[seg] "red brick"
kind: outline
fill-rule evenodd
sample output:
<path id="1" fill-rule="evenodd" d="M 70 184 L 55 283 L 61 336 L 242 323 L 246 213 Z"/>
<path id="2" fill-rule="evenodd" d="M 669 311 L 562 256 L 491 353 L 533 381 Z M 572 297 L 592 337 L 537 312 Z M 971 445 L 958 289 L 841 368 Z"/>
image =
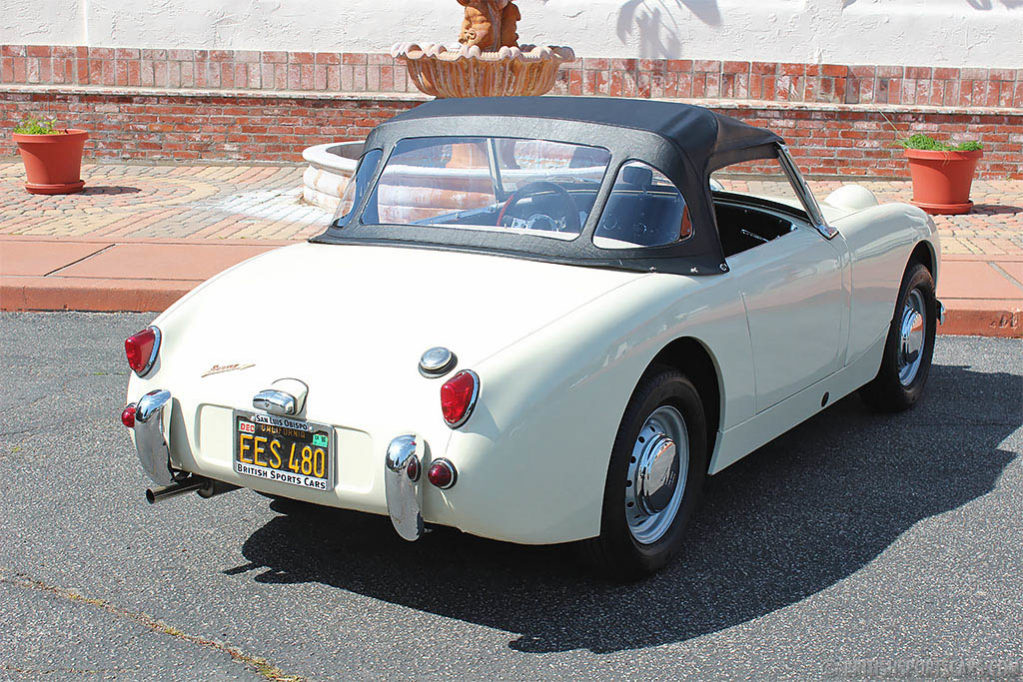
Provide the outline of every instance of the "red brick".
<path id="1" fill-rule="evenodd" d="M 288 53 L 280 51 L 262 51 L 260 55 L 260 61 L 263 63 L 280 64 L 287 63 L 288 59 Z"/>
<path id="2" fill-rule="evenodd" d="M 606 70 L 610 68 L 610 60 L 605 58 L 586 58 L 582 60 L 583 62 L 583 68 L 587 70 Z"/>
<path id="3" fill-rule="evenodd" d="M 139 86 L 141 83 L 140 66 L 140 62 L 136 60 L 126 62 L 127 76 L 127 85 L 134 86 Z"/>
<path id="4" fill-rule="evenodd" d="M 844 65 L 824 64 L 821 67 L 821 75 L 833 78 L 838 78 L 846 76 L 848 72 L 848 67 Z"/>
<path id="5" fill-rule="evenodd" d="M 341 55 L 338 53 L 329 53 L 321 52 L 315 54 L 315 62 L 318 64 L 337 65 L 341 64 Z"/>
<path id="6" fill-rule="evenodd" d="M 25 47 L 28 57 L 51 57 L 51 47 L 46 45 L 29 45 Z"/>
<path id="7" fill-rule="evenodd" d="M 672 59 L 668 61 L 668 71 L 671 72 L 687 73 L 692 71 L 693 67 L 693 60 L 680 60 Z"/>
<path id="8" fill-rule="evenodd" d="M 367 63 L 367 55 L 359 53 L 344 53 L 342 57 L 342 63 L 348 65 L 361 65 Z"/>
<path id="9" fill-rule="evenodd" d="M 695 60 L 693 63 L 693 68 L 694 72 L 720 73 L 722 65 L 721 61 L 709 60 Z"/>
<path id="10" fill-rule="evenodd" d="M 780 63 L 778 66 L 778 73 L 782 75 L 793 76 L 803 76 L 805 73 L 805 65 L 800 63 Z"/>

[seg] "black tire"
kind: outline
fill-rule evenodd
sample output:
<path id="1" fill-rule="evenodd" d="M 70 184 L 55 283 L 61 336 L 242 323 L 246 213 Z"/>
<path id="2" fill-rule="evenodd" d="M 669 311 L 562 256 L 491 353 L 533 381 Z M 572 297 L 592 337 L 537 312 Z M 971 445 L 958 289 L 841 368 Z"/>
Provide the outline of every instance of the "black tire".
<path id="1" fill-rule="evenodd" d="M 931 365 L 937 321 L 937 303 L 932 275 L 925 265 L 911 262 L 904 275 L 887 337 L 880 369 L 876 377 L 859 391 L 864 401 L 876 411 L 897 412 L 911 408 L 922 396 Z M 904 312 L 908 301 L 916 291 L 922 299 L 925 312 L 923 343 L 920 353 L 920 364 L 911 380 L 905 383 L 900 379 L 901 333 Z"/>
<path id="2" fill-rule="evenodd" d="M 600 572 L 616 580 L 628 581 L 642 578 L 664 567 L 680 549 L 689 520 L 698 506 L 707 470 L 707 440 L 706 421 L 700 396 L 692 383 L 678 370 L 661 367 L 649 370 L 639 383 L 628 404 L 613 445 L 604 492 L 600 536 L 580 543 L 583 558 Z M 661 406 L 673 406 L 682 416 L 688 437 L 689 457 L 682 497 L 670 525 L 660 538 L 650 543 L 642 543 L 635 538 L 626 514 L 626 494 L 633 449 L 648 418 Z"/>

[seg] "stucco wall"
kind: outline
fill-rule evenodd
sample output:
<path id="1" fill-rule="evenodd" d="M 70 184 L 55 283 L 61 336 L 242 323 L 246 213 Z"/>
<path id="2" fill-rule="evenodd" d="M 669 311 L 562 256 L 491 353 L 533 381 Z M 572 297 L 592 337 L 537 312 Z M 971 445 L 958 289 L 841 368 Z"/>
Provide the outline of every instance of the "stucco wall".
<path id="1" fill-rule="evenodd" d="M 518 0 L 524 15 L 519 31 L 525 41 L 572 45 L 580 56 L 778 61 L 782 62 L 1023 68 L 1023 0 Z M 0 44 L 77 45 L 105 47 L 380 52 L 396 41 L 449 41 L 455 38 L 462 8 L 453 0 L 173 0 L 132 3 L 107 0 L 4 0 L 0 21 Z"/>

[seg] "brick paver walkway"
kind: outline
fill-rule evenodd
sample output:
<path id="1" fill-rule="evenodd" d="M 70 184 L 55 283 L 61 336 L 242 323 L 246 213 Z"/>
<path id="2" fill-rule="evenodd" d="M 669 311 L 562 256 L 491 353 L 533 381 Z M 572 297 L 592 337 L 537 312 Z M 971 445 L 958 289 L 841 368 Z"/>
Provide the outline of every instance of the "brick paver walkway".
<path id="1" fill-rule="evenodd" d="M 75 195 L 37 196 L 23 191 L 23 166 L 19 163 L 0 163 L 0 234 L 15 235 L 84 237 L 111 239 L 302 239 L 323 230 L 330 218 L 324 210 L 301 202 L 302 168 L 297 166 L 164 166 L 129 164 L 83 165 L 84 192 Z"/>
<path id="2" fill-rule="evenodd" d="M 44 197 L 27 194 L 21 186 L 23 171 L 20 162 L 0 163 L 0 234 L 118 239 L 252 239 L 299 240 L 321 231 L 329 219 L 326 211 L 300 202 L 303 168 L 296 166 L 161 166 L 134 164 L 104 164 L 83 166 L 86 190 L 78 195 Z M 936 216 L 945 254 L 1010 255 L 1023 254 L 1023 181 L 977 181 L 973 187 L 974 212 L 964 216 Z M 884 202 L 910 200 L 912 193 L 909 181 L 861 181 Z M 769 194 L 784 193 L 776 182 L 729 181 L 731 188 Z M 839 181 L 810 182 L 820 199 L 843 183 Z"/>

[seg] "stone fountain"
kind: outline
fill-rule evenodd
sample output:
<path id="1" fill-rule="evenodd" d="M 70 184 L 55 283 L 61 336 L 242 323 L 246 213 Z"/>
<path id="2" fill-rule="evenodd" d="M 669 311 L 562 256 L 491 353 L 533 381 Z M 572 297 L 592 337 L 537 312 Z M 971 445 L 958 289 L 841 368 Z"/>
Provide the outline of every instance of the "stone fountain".
<path id="1" fill-rule="evenodd" d="M 440 98 L 490 96 L 540 96 L 553 89 L 561 63 L 575 61 L 574 51 L 569 47 L 518 45 L 517 25 L 522 15 L 512 0 L 457 0 L 465 9 L 458 43 L 453 45 L 405 43 L 395 44 L 390 53 L 406 64 L 411 79 L 417 88 L 428 95 Z M 305 150 L 303 155 L 309 165 L 304 175 L 303 199 L 329 210 L 336 208 L 361 155 L 363 141 L 319 145 Z M 454 167 L 469 166 L 480 152 L 469 145 L 459 145 L 449 165 Z"/>
<path id="2" fill-rule="evenodd" d="M 466 8 L 457 47 L 440 44 L 399 43 L 392 47 L 391 54 L 406 63 L 411 80 L 422 92 L 438 98 L 492 96 L 535 96 L 545 94 L 553 88 L 560 64 L 575 60 L 574 52 L 569 47 L 518 45 L 517 24 L 522 15 L 512 0 L 456 0 Z"/>

